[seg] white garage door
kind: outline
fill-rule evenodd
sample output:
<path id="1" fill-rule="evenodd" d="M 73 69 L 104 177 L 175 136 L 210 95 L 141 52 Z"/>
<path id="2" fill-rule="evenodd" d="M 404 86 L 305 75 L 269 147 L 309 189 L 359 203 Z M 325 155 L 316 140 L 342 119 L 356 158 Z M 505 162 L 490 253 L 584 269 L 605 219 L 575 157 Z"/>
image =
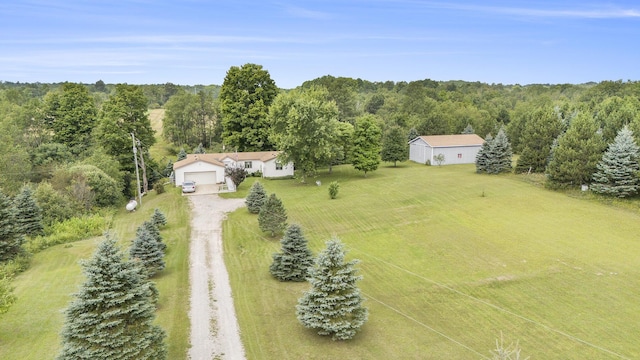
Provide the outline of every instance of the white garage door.
<path id="1" fill-rule="evenodd" d="M 207 172 L 185 172 L 184 177 L 185 181 L 190 180 L 195 181 L 197 185 L 205 185 L 216 184 L 216 171 L 209 171 Z"/>

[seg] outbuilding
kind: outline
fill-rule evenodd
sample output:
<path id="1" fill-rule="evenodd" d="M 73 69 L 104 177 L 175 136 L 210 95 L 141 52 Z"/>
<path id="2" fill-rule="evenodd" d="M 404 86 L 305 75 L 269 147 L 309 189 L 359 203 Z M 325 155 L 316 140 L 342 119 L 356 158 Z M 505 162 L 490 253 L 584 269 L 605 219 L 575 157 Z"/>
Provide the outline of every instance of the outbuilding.
<path id="1" fill-rule="evenodd" d="M 475 163 L 476 156 L 484 142 L 482 138 L 475 134 L 457 134 L 455 135 L 440 135 L 420 136 L 414 139 L 409 142 L 410 153 L 409 159 L 415 162 L 422 163 L 437 164 L 437 159 L 440 153 L 443 155 L 442 165 L 449 164 L 464 164 Z"/>
<path id="2" fill-rule="evenodd" d="M 292 163 L 286 164 L 282 164 L 278 159 L 279 151 L 261 152 L 216 153 L 206 154 L 188 154 L 186 158 L 173 164 L 175 186 L 181 186 L 183 182 L 189 180 L 194 181 L 199 185 L 209 185 L 226 183 L 225 176 L 225 167 L 242 167 L 250 174 L 260 171 L 263 177 L 272 178 L 292 176 L 294 173 L 294 167 Z"/>

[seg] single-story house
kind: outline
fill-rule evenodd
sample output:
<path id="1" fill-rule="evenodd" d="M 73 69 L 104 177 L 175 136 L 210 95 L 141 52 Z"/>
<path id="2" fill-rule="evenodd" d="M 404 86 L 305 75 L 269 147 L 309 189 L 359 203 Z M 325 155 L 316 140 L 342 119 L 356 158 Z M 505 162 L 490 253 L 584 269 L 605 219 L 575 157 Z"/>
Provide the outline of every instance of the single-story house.
<path id="1" fill-rule="evenodd" d="M 250 174 L 260 170 L 263 177 L 268 178 L 286 177 L 294 175 L 294 167 L 292 163 L 286 164 L 282 164 L 277 157 L 282 152 L 276 151 L 266 151 L 264 152 L 245 152 L 201 154 L 188 154 L 186 158 L 173 164 L 174 175 L 174 179 L 176 186 L 181 186 L 184 181 L 190 180 L 194 181 L 199 185 L 221 184 L 226 183 L 225 176 L 225 167 L 242 167 Z"/>
<path id="2" fill-rule="evenodd" d="M 424 163 L 428 162 L 433 165 L 437 164 L 436 157 L 440 154 L 444 155 L 444 160 L 441 164 L 462 164 L 475 163 L 476 156 L 484 142 L 482 138 L 475 134 L 457 134 L 455 135 L 442 135 L 420 136 L 410 141 L 409 144 L 410 150 L 409 159 L 415 162 Z"/>

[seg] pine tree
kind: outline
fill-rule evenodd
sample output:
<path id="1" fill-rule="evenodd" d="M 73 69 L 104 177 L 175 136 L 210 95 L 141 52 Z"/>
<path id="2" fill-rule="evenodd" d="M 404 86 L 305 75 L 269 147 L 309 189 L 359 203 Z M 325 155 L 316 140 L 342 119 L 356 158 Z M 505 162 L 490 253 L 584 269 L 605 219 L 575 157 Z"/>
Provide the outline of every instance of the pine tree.
<path id="1" fill-rule="evenodd" d="M 187 158 L 187 154 L 184 148 L 181 148 L 178 154 L 177 155 L 177 161 L 183 160 Z"/>
<path id="2" fill-rule="evenodd" d="M 637 193 L 640 185 L 637 174 L 640 169 L 640 166 L 638 162 L 639 148 L 634 139 L 633 133 L 629 128 L 625 126 L 618 133 L 614 141 L 605 152 L 601 160 L 597 165 L 597 171 L 593 176 L 594 183 L 591 185 L 591 189 L 597 193 L 616 196 L 621 198 L 631 196 Z"/>
<path id="3" fill-rule="evenodd" d="M 62 333 L 62 350 L 58 357 L 59 360 L 74 359 L 116 359 L 166 359 L 165 332 L 153 323 L 155 317 L 154 286 L 146 278 L 141 267 L 133 262 L 124 260 L 115 240 L 108 236 L 100 245 L 90 260 L 83 263 L 86 280 L 65 312 L 65 323 Z"/>
<path id="4" fill-rule="evenodd" d="M 160 231 L 158 227 L 154 222 L 152 218 L 151 220 L 145 221 L 142 224 L 136 231 L 136 238 L 142 230 L 142 229 L 146 229 L 152 237 L 158 244 L 158 248 L 164 252 L 166 249 L 166 244 L 164 244 Z"/>
<path id="5" fill-rule="evenodd" d="M 194 154 L 205 154 L 205 150 L 202 143 L 198 143 L 200 144 L 194 150 Z"/>
<path id="6" fill-rule="evenodd" d="M 398 161 L 406 161 L 409 157 L 408 143 L 407 143 L 400 127 L 394 126 L 388 130 L 383 139 L 381 154 L 381 160 L 389 162 L 393 162 L 395 167 Z"/>
<path id="7" fill-rule="evenodd" d="M 605 148 L 605 144 L 600 133 L 598 131 L 599 127 L 591 115 L 584 113 L 580 113 L 577 117 L 573 119 L 569 127 L 566 132 L 558 138 L 557 145 L 552 148 L 552 156 L 546 170 L 548 185 L 552 187 L 556 187 L 579 186 L 590 182 L 592 176 L 597 169 L 596 167 L 598 162 L 602 157 L 602 153 Z"/>
<path id="8" fill-rule="evenodd" d="M 410 141 L 420 136 L 416 128 L 414 127 L 412 127 L 409 131 L 409 132 L 407 136 L 408 141 Z"/>
<path id="9" fill-rule="evenodd" d="M 159 229 L 167 224 L 167 220 L 165 214 L 157 208 L 155 208 L 153 214 L 151 218 L 151 222 Z"/>
<path id="10" fill-rule="evenodd" d="M 21 247 L 24 241 L 24 237 L 19 233 L 15 223 L 15 210 L 9 198 L 0 191 L 0 262 L 10 260 L 14 258 L 23 251 Z"/>
<path id="11" fill-rule="evenodd" d="M 36 203 L 33 191 L 30 187 L 25 186 L 19 194 L 15 198 L 13 202 L 15 211 L 15 221 L 16 231 L 20 234 L 27 236 L 35 236 L 44 234 L 42 212 L 40 208 Z"/>
<path id="12" fill-rule="evenodd" d="M 489 162 L 489 158 L 493 141 L 492 137 L 489 133 L 486 137 L 484 142 L 476 156 L 475 165 L 476 163 L 476 172 L 479 173 L 487 172 Z"/>
<path id="13" fill-rule="evenodd" d="M 362 305 L 363 299 L 355 283 L 363 278 L 356 275 L 355 265 L 359 262 L 355 260 L 344 262 L 345 253 L 342 243 L 337 239 L 333 239 L 327 242 L 326 247 L 318 256 L 314 265 L 310 270 L 310 280 L 311 287 L 298 301 L 296 309 L 297 318 L 305 327 L 318 330 L 318 335 L 331 335 L 334 340 L 347 340 L 353 338 L 362 325 L 368 320 L 368 310 Z"/>
<path id="14" fill-rule="evenodd" d="M 491 140 L 491 145 L 488 150 L 488 160 L 486 170 L 487 173 L 492 174 L 496 174 L 504 172 L 510 172 L 512 169 L 512 156 L 513 154 L 510 143 L 503 128 L 501 128 L 495 138 Z"/>
<path id="15" fill-rule="evenodd" d="M 151 277 L 165 268 L 164 255 L 164 250 L 159 242 L 157 241 L 146 227 L 140 227 L 137 232 L 136 236 L 130 249 L 130 259 L 140 261 L 146 270 L 147 275 Z"/>
<path id="16" fill-rule="evenodd" d="M 473 134 L 476 132 L 471 124 L 467 124 L 467 125 L 463 130 L 461 133 L 462 134 Z"/>
<path id="17" fill-rule="evenodd" d="M 260 210 L 267 198 L 267 194 L 266 191 L 260 182 L 255 182 L 251 187 L 248 195 L 245 201 L 245 203 L 249 212 L 255 214 L 259 214 Z"/>
<path id="18" fill-rule="evenodd" d="M 270 267 L 270 274 L 281 281 L 294 281 L 298 282 L 305 281 L 308 276 L 309 269 L 313 264 L 313 256 L 308 247 L 307 239 L 304 236 L 300 225 L 296 224 L 292 224 L 287 229 L 281 241 L 281 253 L 277 253 L 273 254 L 273 261 Z"/>
<path id="19" fill-rule="evenodd" d="M 287 215 L 281 200 L 273 192 L 267 199 L 261 208 L 258 217 L 259 228 L 263 231 L 270 232 L 272 238 L 277 233 L 284 231 L 286 227 Z"/>

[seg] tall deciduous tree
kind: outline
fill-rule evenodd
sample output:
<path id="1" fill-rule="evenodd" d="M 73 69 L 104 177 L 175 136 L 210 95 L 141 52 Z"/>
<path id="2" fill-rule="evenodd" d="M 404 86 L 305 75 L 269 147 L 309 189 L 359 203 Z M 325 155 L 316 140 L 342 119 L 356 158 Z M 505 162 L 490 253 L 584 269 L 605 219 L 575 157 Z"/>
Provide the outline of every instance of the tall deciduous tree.
<path id="1" fill-rule="evenodd" d="M 409 151 L 408 144 L 401 128 L 397 126 L 393 126 L 388 129 L 383 138 L 382 144 L 381 155 L 382 161 L 393 162 L 395 167 L 398 161 L 406 161 L 409 157 Z"/>
<path id="2" fill-rule="evenodd" d="M 375 118 L 371 115 L 365 115 L 356 119 L 356 123 L 354 131 L 353 149 L 352 156 L 352 163 L 355 169 L 364 172 L 365 178 L 368 172 L 376 170 L 379 165 L 381 160 L 380 156 L 381 144 L 380 146 L 381 131 L 379 127 L 375 122 Z"/>
<path id="3" fill-rule="evenodd" d="M 267 198 L 267 193 L 263 186 L 260 182 L 255 182 L 251 187 L 247 196 L 245 203 L 249 212 L 255 214 L 259 213 Z"/>
<path id="4" fill-rule="evenodd" d="M 638 162 L 639 148 L 635 141 L 631 130 L 625 126 L 618 133 L 613 143 L 609 145 L 601 160 L 597 165 L 597 171 L 593 176 L 594 183 L 590 186 L 594 192 L 623 198 L 637 194 L 640 184 L 640 180 L 637 175 L 640 170 L 640 166 Z"/>
<path id="5" fill-rule="evenodd" d="M 125 193 L 129 193 L 129 181 L 135 170 L 135 165 L 133 159 L 131 134 L 133 133 L 140 142 L 138 150 L 145 154 L 147 149 L 155 143 L 154 133 L 147 115 L 147 100 L 141 88 L 133 85 L 117 84 L 114 93 L 103 105 L 97 130 L 98 139 L 107 153 L 115 157 L 120 164 L 121 169 L 125 174 Z"/>
<path id="6" fill-rule="evenodd" d="M 305 90 L 296 90 L 279 94 L 274 101 L 269 113 L 269 119 L 272 126 L 271 139 L 282 152 L 280 160 L 284 163 L 293 162 L 300 173 L 304 183 L 307 177 L 313 175 L 319 165 L 329 163 L 332 155 L 332 149 L 337 139 L 338 109 L 333 101 L 329 101 L 326 89 L 318 87 L 312 87 Z"/>
<path id="7" fill-rule="evenodd" d="M 161 328 L 153 324 L 155 316 L 155 309 L 153 284 L 147 280 L 141 267 L 133 262 L 124 260 L 121 252 L 118 248 L 114 239 L 106 238 L 98 247 L 92 258 L 83 264 L 86 280 L 65 312 L 66 319 L 62 334 L 62 350 L 57 359 L 146 359 L 153 360 L 166 358 L 165 333 Z"/>
<path id="8" fill-rule="evenodd" d="M 272 237 L 279 233 L 283 232 L 287 226 L 287 217 L 286 210 L 281 200 L 277 197 L 275 193 L 272 193 L 266 200 L 260 210 L 258 217 L 258 221 L 260 229 L 265 232 L 269 232 Z"/>
<path id="9" fill-rule="evenodd" d="M 251 64 L 246 64 L 240 67 L 233 66 L 228 70 L 219 94 L 222 125 L 223 143 L 238 151 L 253 151 L 272 150 L 273 147 L 269 139 L 269 129 L 270 125 L 267 120 L 269 106 L 270 106 L 278 93 L 278 89 L 268 73 L 261 65 Z"/>
<path id="10" fill-rule="evenodd" d="M 298 300 L 296 310 L 297 318 L 305 327 L 317 330 L 319 335 L 331 336 L 335 340 L 347 340 L 353 338 L 356 333 L 367 320 L 368 316 L 368 309 L 363 306 L 363 299 L 356 284 L 362 277 L 356 275 L 355 265 L 359 262 L 355 259 L 345 263 L 345 253 L 342 243 L 337 239 L 333 239 L 327 242 L 326 247 L 318 256 L 313 267 L 311 268 L 309 281 L 312 287 Z"/>
<path id="11" fill-rule="evenodd" d="M 0 193 L 0 262 L 6 261 L 14 258 L 22 252 L 22 244 L 24 241 L 24 237 L 17 231 L 20 230 L 16 227 L 15 218 L 15 211 L 13 205 L 8 197 L 1 192 Z"/>
<path id="12" fill-rule="evenodd" d="M 598 162 L 601 158 L 606 145 L 598 131 L 599 127 L 591 115 L 583 112 L 572 120 L 568 130 L 558 138 L 557 144 L 554 148 L 546 171 L 549 185 L 553 187 L 580 186 L 578 185 L 589 183 L 596 168 Z"/>
<path id="13" fill-rule="evenodd" d="M 294 281 L 298 282 L 305 281 L 308 276 L 309 269 L 313 264 L 313 256 L 308 247 L 308 242 L 304 235 L 301 227 L 297 224 L 292 224 L 287 229 L 281 241 L 281 252 L 273 254 L 273 261 L 270 267 L 270 274 L 281 281 Z"/>
<path id="14" fill-rule="evenodd" d="M 77 154 L 81 152 L 87 148 L 91 141 L 91 135 L 97 120 L 97 110 L 94 100 L 85 85 L 73 83 L 64 83 L 58 91 L 48 93 L 45 100 L 45 114 L 47 122 L 54 133 L 53 140 L 58 143 L 64 144 Z"/>
<path id="15" fill-rule="evenodd" d="M 35 199 L 32 189 L 28 186 L 24 186 L 21 192 L 14 198 L 13 202 L 15 210 L 15 225 L 18 233 L 28 236 L 42 235 L 44 230 L 43 223 L 42 212 Z"/>
<path id="16" fill-rule="evenodd" d="M 518 173 L 529 172 L 540 173 L 545 171 L 554 139 L 561 133 L 562 125 L 557 115 L 552 108 L 548 107 L 536 109 L 531 117 L 525 125 L 521 141 L 522 152 L 518 159 L 515 171 Z"/>
<path id="17" fill-rule="evenodd" d="M 194 149 L 200 142 L 209 148 L 214 140 L 216 127 L 218 124 L 218 116 L 212 96 L 204 91 L 201 91 L 196 94 L 192 94 L 187 92 L 181 92 L 171 97 L 165 105 L 166 112 L 163 122 L 163 137 L 175 144 L 188 146 Z"/>

